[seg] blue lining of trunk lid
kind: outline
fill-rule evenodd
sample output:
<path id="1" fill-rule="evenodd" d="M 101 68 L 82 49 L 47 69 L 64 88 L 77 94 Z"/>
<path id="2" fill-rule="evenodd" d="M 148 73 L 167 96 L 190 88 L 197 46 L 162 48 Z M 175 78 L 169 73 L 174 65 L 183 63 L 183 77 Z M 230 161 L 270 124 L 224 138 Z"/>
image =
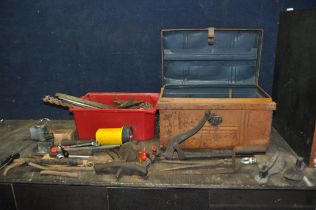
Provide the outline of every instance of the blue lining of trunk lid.
<path id="1" fill-rule="evenodd" d="M 232 98 L 248 98 L 269 97 L 257 88 L 257 78 L 259 70 L 262 36 L 262 30 L 231 30 L 215 29 L 215 41 L 213 45 L 208 45 L 208 32 L 206 28 L 205 30 L 170 30 L 162 31 L 163 74 L 163 83 L 165 86 L 163 97 L 186 98 L 228 98 L 228 93 L 229 87 L 232 91 Z"/>
<path id="2" fill-rule="evenodd" d="M 171 31 L 163 31 L 162 35 L 163 59 L 163 83 L 166 85 L 215 85 L 222 84 L 257 85 L 257 80 L 258 64 L 260 55 L 262 30 L 215 30 L 215 41 L 214 45 L 209 45 L 207 37 L 208 30 L 173 30 Z"/>

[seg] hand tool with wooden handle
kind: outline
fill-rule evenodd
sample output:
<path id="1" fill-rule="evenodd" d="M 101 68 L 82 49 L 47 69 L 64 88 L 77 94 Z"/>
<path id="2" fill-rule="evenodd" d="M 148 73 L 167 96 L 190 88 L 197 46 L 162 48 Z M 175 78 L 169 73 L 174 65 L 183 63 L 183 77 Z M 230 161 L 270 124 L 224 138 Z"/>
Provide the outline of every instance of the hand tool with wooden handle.
<path id="1" fill-rule="evenodd" d="M 14 153 L 10 155 L 5 159 L 5 160 L 0 163 L 0 170 L 6 166 L 12 163 L 13 161 L 14 160 L 20 158 L 20 153 Z"/>
<path id="2" fill-rule="evenodd" d="M 64 172 L 56 171 L 46 170 L 42 170 L 40 173 L 40 175 L 46 175 L 61 176 L 66 177 L 77 178 L 79 177 L 79 173 L 77 172 Z"/>

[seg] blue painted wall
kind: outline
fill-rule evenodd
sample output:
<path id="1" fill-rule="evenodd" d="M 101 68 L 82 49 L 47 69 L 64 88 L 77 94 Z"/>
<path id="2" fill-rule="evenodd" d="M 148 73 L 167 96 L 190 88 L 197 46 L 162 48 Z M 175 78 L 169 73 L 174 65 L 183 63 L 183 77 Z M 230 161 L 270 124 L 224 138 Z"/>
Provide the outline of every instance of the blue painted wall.
<path id="1" fill-rule="evenodd" d="M 45 105 L 40 101 L 44 95 L 62 92 L 79 96 L 91 91 L 105 91 L 160 92 L 161 80 L 160 53 L 160 28 L 198 28 L 212 26 L 219 28 L 261 28 L 265 29 L 261 68 L 260 85 L 271 94 L 276 44 L 279 12 L 289 7 L 297 9 L 316 7 L 316 1 L 312 0 L 215 0 L 139 0 L 135 1 L 125 0 L 96 0 L 92 1 L 80 0 L 30 0 L 26 1 L 14 0 L 0 0 L 0 118 L 11 119 L 36 119 L 44 117 L 66 119 L 71 117 L 66 110 Z"/>

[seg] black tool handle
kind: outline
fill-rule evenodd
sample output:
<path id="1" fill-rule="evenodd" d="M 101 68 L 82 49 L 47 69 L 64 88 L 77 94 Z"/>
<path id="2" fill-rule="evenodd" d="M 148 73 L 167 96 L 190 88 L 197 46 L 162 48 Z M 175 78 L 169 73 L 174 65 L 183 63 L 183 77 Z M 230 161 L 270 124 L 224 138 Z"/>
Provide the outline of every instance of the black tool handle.
<path id="1" fill-rule="evenodd" d="M 136 163 L 132 163 L 123 161 L 112 161 L 114 162 L 110 162 L 102 164 L 98 164 L 94 166 L 95 171 L 98 175 L 98 173 L 107 172 L 112 172 L 116 173 L 116 176 L 119 177 L 121 173 L 128 174 L 134 174 L 135 172 L 139 175 L 144 176 L 146 176 L 148 172 L 146 167 Z"/>
<path id="2" fill-rule="evenodd" d="M 14 160 L 20 158 L 20 154 L 18 153 L 14 153 L 10 155 L 5 159 L 5 160 L 0 163 L 0 170 L 7 165 L 11 164 L 13 161 Z"/>

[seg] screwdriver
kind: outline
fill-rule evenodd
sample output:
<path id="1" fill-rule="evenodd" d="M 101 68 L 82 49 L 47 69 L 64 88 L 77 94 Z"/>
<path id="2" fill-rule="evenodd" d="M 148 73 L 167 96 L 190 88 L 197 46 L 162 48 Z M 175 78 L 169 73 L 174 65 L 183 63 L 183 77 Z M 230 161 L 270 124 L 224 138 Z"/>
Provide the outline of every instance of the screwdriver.
<path id="1" fill-rule="evenodd" d="M 12 163 L 13 161 L 14 160 L 20 158 L 20 153 L 14 153 L 10 155 L 5 159 L 5 160 L 0 163 L 0 170 L 6 166 Z"/>

